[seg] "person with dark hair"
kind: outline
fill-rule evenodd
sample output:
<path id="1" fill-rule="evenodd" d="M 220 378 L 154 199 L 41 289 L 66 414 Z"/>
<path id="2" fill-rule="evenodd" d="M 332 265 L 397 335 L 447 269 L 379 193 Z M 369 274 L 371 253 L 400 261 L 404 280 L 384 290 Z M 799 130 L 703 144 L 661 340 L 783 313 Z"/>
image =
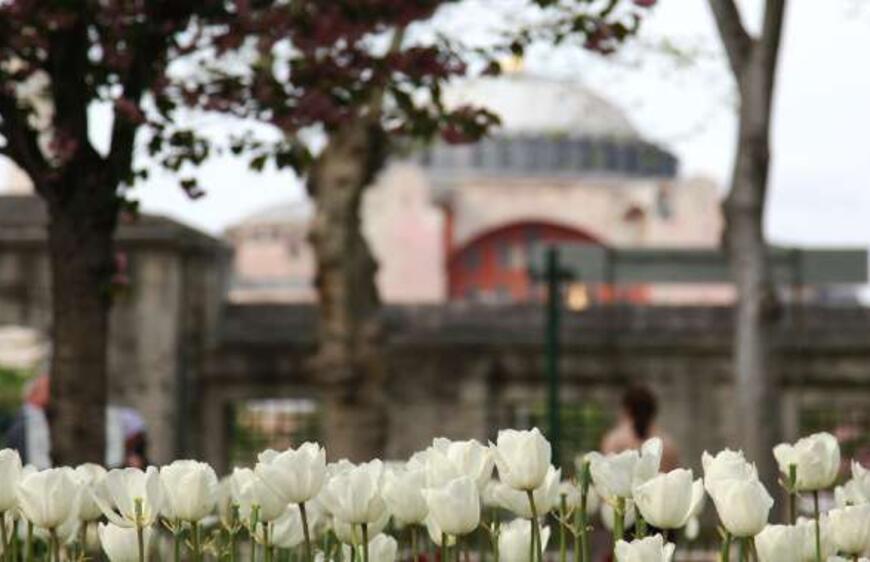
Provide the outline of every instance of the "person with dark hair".
<path id="1" fill-rule="evenodd" d="M 631 385 L 623 395 L 621 409 L 616 426 L 605 435 L 601 447 L 603 454 L 617 453 L 630 449 L 638 449 L 644 441 L 652 437 L 659 437 L 663 443 L 663 450 L 661 466 L 661 471 L 665 472 L 679 467 L 679 453 L 672 439 L 658 428 L 655 422 L 658 411 L 658 404 L 655 396 L 649 388 L 639 385 Z"/>

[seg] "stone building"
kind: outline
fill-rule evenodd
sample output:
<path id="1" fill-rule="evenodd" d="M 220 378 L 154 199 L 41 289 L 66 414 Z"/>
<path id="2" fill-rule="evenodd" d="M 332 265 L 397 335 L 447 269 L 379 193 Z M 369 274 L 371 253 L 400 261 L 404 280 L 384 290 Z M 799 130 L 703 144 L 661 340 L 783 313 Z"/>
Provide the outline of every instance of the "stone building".
<path id="1" fill-rule="evenodd" d="M 710 180 L 678 177 L 678 160 L 667 151 L 643 138 L 623 112 L 590 90 L 574 82 L 543 78 L 520 72 L 496 78 L 484 78 L 459 84 L 444 93 L 448 104 L 476 104 L 493 110 L 504 120 L 494 136 L 472 145 L 439 144 L 392 161 L 364 198 L 362 218 L 364 232 L 379 263 L 378 285 L 387 303 L 436 303 L 450 301 L 509 303 L 537 300 L 527 274 L 528 250 L 537 243 L 572 241 L 616 247 L 714 247 L 719 241 L 721 226 L 717 188 Z M 312 302 L 313 259 L 305 238 L 311 214 L 310 203 L 303 201 L 264 210 L 229 228 L 226 235 L 236 250 L 232 299 L 241 302 Z M 588 293 L 588 299 L 644 302 L 727 301 L 731 293 L 721 288 L 624 287 L 614 291 L 604 287 L 576 287 Z"/>

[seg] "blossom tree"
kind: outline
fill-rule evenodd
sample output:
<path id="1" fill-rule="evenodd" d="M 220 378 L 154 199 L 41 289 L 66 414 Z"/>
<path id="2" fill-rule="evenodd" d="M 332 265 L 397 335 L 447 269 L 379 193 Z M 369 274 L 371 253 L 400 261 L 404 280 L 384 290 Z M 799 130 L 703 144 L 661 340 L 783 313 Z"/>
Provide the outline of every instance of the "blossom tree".
<path id="1" fill-rule="evenodd" d="M 147 126 L 156 138 L 166 134 L 177 148 L 175 163 L 196 156 L 186 136 L 168 127 L 173 105 L 163 93 L 168 62 L 186 49 L 184 32 L 195 18 L 219 16 L 224 12 L 223 2 L 204 0 L 198 2 L 95 0 L 9 0 L 0 4 L 0 151 L 26 172 L 47 208 L 52 292 L 52 451 L 55 462 L 72 463 L 104 460 L 104 416 L 106 400 L 106 358 L 110 285 L 115 266 L 113 235 L 120 211 L 124 208 L 123 186 L 142 173 L 134 164 L 137 132 Z M 94 140 L 93 108 L 102 103 L 112 114 L 105 144 Z M 154 119 L 146 117 L 148 106 L 154 106 Z"/>
<path id="2" fill-rule="evenodd" d="M 425 32 L 443 8 L 463 9 L 455 0 L 394 0 L 338 1 L 300 0 L 292 2 L 238 2 L 238 17 L 231 25 L 203 32 L 198 67 L 204 71 L 197 80 L 181 84 L 179 95 L 195 107 L 270 124 L 280 133 L 277 142 L 244 132 L 230 142 L 234 151 L 251 153 L 251 167 L 288 167 L 301 176 L 316 207 L 309 235 L 316 259 L 316 286 L 319 298 L 319 350 L 316 363 L 320 378 L 331 388 L 326 397 L 326 434 L 332 455 L 363 459 L 383 449 L 387 419 L 382 397 L 388 372 L 383 353 L 384 333 L 375 278 L 377 264 L 360 229 L 360 200 L 394 150 L 434 139 L 449 143 L 472 142 L 496 126 L 498 117 L 481 108 L 448 106 L 442 99 L 442 89 L 451 80 L 479 73 L 498 73 L 498 58 L 520 54 L 534 41 L 578 42 L 586 49 L 608 54 L 636 30 L 641 16 L 654 1 L 526 0 L 523 7 L 538 14 L 534 25 L 509 30 L 490 46 L 470 48 L 457 38 Z M 305 141 L 313 130 L 325 145 L 318 151 Z"/>

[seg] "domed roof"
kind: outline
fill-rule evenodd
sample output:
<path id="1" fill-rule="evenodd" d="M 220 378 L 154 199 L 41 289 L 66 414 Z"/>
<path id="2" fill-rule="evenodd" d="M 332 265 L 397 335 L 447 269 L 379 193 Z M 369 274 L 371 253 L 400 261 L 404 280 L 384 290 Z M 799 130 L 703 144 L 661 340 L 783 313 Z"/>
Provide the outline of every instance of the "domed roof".
<path id="1" fill-rule="evenodd" d="M 458 83 L 445 91 L 445 102 L 452 106 L 469 105 L 483 107 L 499 115 L 502 121 L 501 132 L 511 135 L 552 135 L 578 137 L 603 137 L 619 139 L 639 139 L 639 134 L 622 111 L 606 100 L 576 81 L 557 79 L 534 75 L 522 71 L 509 73 L 496 77 L 483 77 Z"/>

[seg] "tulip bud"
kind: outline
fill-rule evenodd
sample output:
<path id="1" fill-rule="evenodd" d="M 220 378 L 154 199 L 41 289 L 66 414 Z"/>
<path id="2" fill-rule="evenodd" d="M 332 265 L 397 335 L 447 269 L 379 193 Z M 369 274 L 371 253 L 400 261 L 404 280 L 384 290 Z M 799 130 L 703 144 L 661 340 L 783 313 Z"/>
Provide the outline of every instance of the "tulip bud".
<path id="1" fill-rule="evenodd" d="M 103 513 L 94 498 L 107 473 L 106 469 L 99 465 L 92 463 L 86 463 L 76 467 L 72 476 L 81 490 L 78 518 L 82 521 L 93 521 L 101 517 Z"/>
<path id="2" fill-rule="evenodd" d="M 550 466 L 544 481 L 541 485 L 533 491 L 533 497 L 538 517 L 544 516 L 560 503 L 560 485 L 561 469 L 558 470 Z M 518 516 L 530 520 L 533 516 L 527 493 L 510 487 L 501 483 L 495 483 L 491 491 L 492 496 L 497 505 L 512 512 Z"/>
<path id="3" fill-rule="evenodd" d="M 137 530 L 131 527 L 122 527 L 110 523 L 106 524 L 100 523 L 98 527 L 98 533 L 101 545 L 110 562 L 139 562 Z M 153 531 L 150 527 L 145 527 L 143 532 L 146 560 L 148 559 Z"/>
<path id="4" fill-rule="evenodd" d="M 384 477 L 383 496 L 389 510 L 398 523 L 403 525 L 420 524 L 424 521 L 428 513 L 428 509 L 422 491 L 426 483 L 426 471 L 420 468 L 405 468 L 387 472 Z"/>
<path id="5" fill-rule="evenodd" d="M 784 443 L 776 446 L 772 451 L 783 474 L 788 475 L 792 465 L 796 466 L 796 490 L 801 491 L 816 491 L 826 489 L 833 485 L 837 478 L 840 465 L 840 450 L 839 445 L 835 437 L 829 433 L 817 433 L 799 440 L 793 445 Z"/>
<path id="6" fill-rule="evenodd" d="M 860 503 L 870 503 L 870 470 L 869 470 L 856 461 L 852 461 L 852 480 L 856 492 L 864 501 Z"/>
<path id="7" fill-rule="evenodd" d="M 800 561 L 803 553 L 804 530 L 795 526 L 783 525 L 767 525 L 755 538 L 755 544 L 760 562 L 795 562 Z"/>
<path id="8" fill-rule="evenodd" d="M 263 481 L 257 477 L 253 470 L 248 468 L 235 468 L 230 477 L 230 483 L 232 499 L 239 507 L 239 516 L 243 524 L 249 524 L 254 510 L 256 508 L 258 522 L 273 522 L 281 516 L 287 506 L 280 497 L 273 493 Z"/>
<path id="9" fill-rule="evenodd" d="M 831 539 L 836 549 L 849 555 L 858 555 L 870 550 L 870 504 L 834 509 L 828 512 L 828 516 L 831 529 Z"/>
<path id="10" fill-rule="evenodd" d="M 541 486 L 545 479 L 551 462 L 551 445 L 536 427 L 529 431 L 505 430 L 499 431 L 496 444 L 490 444 L 501 481 L 512 488 L 524 491 L 531 491 Z"/>
<path id="11" fill-rule="evenodd" d="M 755 536 L 766 526 L 771 508 L 774 502 L 764 486 L 757 480 L 724 479 L 713 482 L 709 491 L 723 525 L 735 538 Z"/>
<path id="12" fill-rule="evenodd" d="M 332 528 L 334 533 L 340 542 L 351 545 L 362 545 L 363 539 L 360 525 L 353 524 L 345 522 L 334 516 L 332 522 Z M 373 522 L 367 524 L 367 534 L 370 541 L 387 527 L 390 519 L 390 513 L 385 509 L 381 516 Z"/>
<path id="13" fill-rule="evenodd" d="M 160 469 L 160 475 L 164 490 L 164 514 L 170 519 L 176 519 L 189 522 L 197 522 L 211 514 L 214 509 L 217 495 L 218 480 L 213 468 L 206 463 L 191 460 L 178 460 Z"/>
<path id="14" fill-rule="evenodd" d="M 301 517 L 301 513 L 298 506 L 288 506 L 288 507 L 280 517 L 273 522 L 270 536 L 271 544 L 279 548 L 292 549 L 303 543 L 304 539 L 304 531 Z"/>
<path id="15" fill-rule="evenodd" d="M 378 534 L 370 540 L 368 547 L 368 558 L 370 562 L 395 562 L 396 556 L 398 549 L 398 543 L 394 538 L 384 534 Z M 350 560 L 353 558 L 351 554 L 351 547 L 346 544 L 342 546 L 343 560 Z"/>
<path id="16" fill-rule="evenodd" d="M 492 451 L 475 440 L 459 441 L 453 441 L 443 438 L 435 438 L 430 448 L 425 451 L 424 459 L 427 477 L 427 487 L 438 487 L 459 476 L 468 476 L 478 485 L 479 491 L 491 480 L 494 464 Z"/>
<path id="17" fill-rule="evenodd" d="M 3 484 L 0 488 L 0 513 L 4 513 L 16 507 L 17 503 L 16 491 L 19 483 L 22 477 L 22 463 L 18 452 L 12 449 L 4 449 L 0 451 L 0 480 Z"/>
<path id="18" fill-rule="evenodd" d="M 94 498 L 111 523 L 124 527 L 148 526 L 154 523 L 160 512 L 163 500 L 163 491 L 158 470 L 152 466 L 145 471 L 135 468 L 113 469 L 108 472 L 99 486 Z"/>
<path id="19" fill-rule="evenodd" d="M 633 496 L 637 508 L 646 521 L 659 529 L 676 529 L 684 526 L 689 519 L 694 515 L 704 497 L 703 482 L 699 479 L 693 482 L 693 474 L 691 470 L 677 469 L 665 474 L 660 474 L 634 489 Z"/>
<path id="20" fill-rule="evenodd" d="M 316 443 L 306 442 L 297 449 L 290 448 L 280 453 L 273 450 L 267 450 L 260 454 L 254 472 L 286 503 L 298 504 L 306 502 L 314 498 L 321 491 L 326 475 L 326 465 L 325 450 Z"/>
<path id="21" fill-rule="evenodd" d="M 73 470 L 67 467 L 49 469 L 29 474 L 23 477 L 18 487 L 18 501 L 21 511 L 25 518 L 36 526 L 48 529 L 56 529 L 68 519 L 77 515 L 79 488 L 75 483 Z"/>
<path id="22" fill-rule="evenodd" d="M 535 562 L 530 557 L 532 528 L 531 519 L 516 519 L 501 526 L 499 532 L 498 543 L 501 562 Z M 542 548 L 545 552 L 550 536 L 550 527 L 541 527 Z"/>
<path id="23" fill-rule="evenodd" d="M 475 482 L 466 475 L 453 480 L 438 488 L 428 488 L 422 491 L 429 509 L 430 515 L 441 530 L 449 535 L 458 536 L 464 535 L 472 532 L 478 527 L 480 519 L 480 496 Z"/>
<path id="24" fill-rule="evenodd" d="M 654 477 L 658 472 L 660 465 L 662 453 L 662 441 L 658 438 L 652 438 L 643 443 L 640 451 L 634 450 L 629 450 L 616 454 L 602 455 L 596 451 L 587 455 L 590 465 L 590 471 L 595 488 L 601 497 L 607 501 L 613 502 L 618 498 L 632 498 L 633 489 Z"/>
<path id="25" fill-rule="evenodd" d="M 614 550 L 616 562 L 670 562 L 672 558 L 675 547 L 674 543 L 666 543 L 660 534 L 642 539 L 639 539 L 628 542 L 624 540 L 619 540 L 616 545 Z"/>
<path id="26" fill-rule="evenodd" d="M 746 480 L 757 480 L 758 476 L 755 466 L 747 462 L 742 452 L 737 452 L 729 449 L 725 449 L 714 456 L 705 451 L 702 456 L 702 461 L 704 472 L 704 484 L 709 494 L 711 487 L 716 481 L 729 479 Z"/>
<path id="27" fill-rule="evenodd" d="M 379 460 L 374 460 L 345 470 L 331 477 L 323 488 L 320 498 L 325 507 L 336 517 L 348 523 L 355 524 L 372 523 L 381 518 L 386 510 L 386 505 L 381 494 L 381 483 L 383 472 L 383 463 Z"/>

